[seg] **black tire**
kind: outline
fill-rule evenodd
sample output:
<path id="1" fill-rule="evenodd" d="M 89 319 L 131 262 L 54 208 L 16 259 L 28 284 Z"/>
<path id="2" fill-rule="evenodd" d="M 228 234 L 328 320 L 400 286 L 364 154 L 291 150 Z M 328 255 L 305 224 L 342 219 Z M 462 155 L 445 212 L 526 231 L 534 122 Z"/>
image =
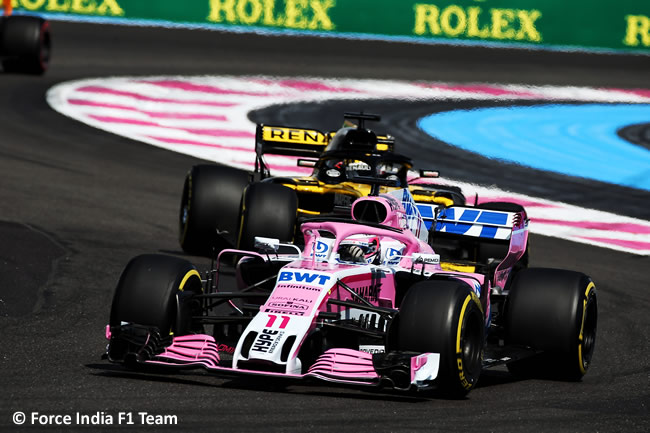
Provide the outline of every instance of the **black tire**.
<path id="1" fill-rule="evenodd" d="M 148 254 L 135 257 L 128 263 L 119 280 L 114 296 L 111 310 L 110 321 L 110 326 L 117 326 L 124 322 L 135 324 L 147 327 L 156 327 L 163 336 L 172 333 L 176 335 L 183 334 L 182 330 L 188 329 L 187 317 L 183 318 L 177 317 L 177 296 L 181 292 L 191 292 L 200 293 L 202 289 L 201 277 L 195 267 L 188 261 L 174 257 L 156 254 Z"/>
<path id="2" fill-rule="evenodd" d="M 463 397 L 476 385 L 482 369 L 482 356 L 485 332 L 485 317 L 478 297 L 468 285 L 458 280 L 432 280 L 416 283 L 410 288 L 401 304 L 399 313 L 390 326 L 387 346 L 389 350 L 393 350 L 424 353 L 428 352 L 440 354 L 440 363 L 438 388 L 445 395 L 455 398 Z"/>
<path id="3" fill-rule="evenodd" d="M 39 17 L 14 15 L 5 18 L 0 45 L 0 52 L 5 58 L 2 62 L 4 72 L 10 72 L 36 74 L 42 74 L 48 69 L 51 51 L 51 39 L 49 22 Z"/>
<path id="4" fill-rule="evenodd" d="M 481 263 L 486 263 L 491 258 L 502 259 L 508 254 L 508 245 L 504 245 L 501 243 L 495 243 L 483 242 L 479 244 L 477 261 Z M 526 216 L 526 212 L 524 207 L 518 204 L 510 202 L 486 202 L 475 206 L 478 208 L 492 210 L 511 212 L 523 212 Z M 514 267 L 514 272 L 517 272 L 522 269 L 528 267 L 529 261 L 529 244 L 527 243 L 525 252 Z"/>
<path id="5" fill-rule="evenodd" d="M 294 191 L 281 185 L 264 182 L 249 184 L 244 193 L 240 233 L 238 248 L 249 250 L 254 249 L 254 240 L 256 236 L 275 238 L 281 241 L 291 241 L 294 235 L 297 213 L 297 198 Z"/>
<path id="6" fill-rule="evenodd" d="M 536 376 L 575 381 L 581 379 L 589 368 L 595 347 L 597 324 L 597 299 L 595 286 L 591 279 L 582 273 L 564 270 L 540 268 L 528 268 L 520 271 L 513 281 L 506 305 L 506 343 L 514 345 L 527 346 L 543 352 L 540 356 L 509 363 L 508 368 L 512 373 L 522 376 Z"/>
<path id="7" fill-rule="evenodd" d="M 239 222 L 242 194 L 249 181 L 249 173 L 230 167 L 204 164 L 193 166 L 187 175 L 184 184 L 179 215 L 179 239 L 182 249 L 189 254 L 211 256 L 213 247 L 217 252 L 234 245 L 236 241 Z M 218 229 L 222 234 L 217 234 Z"/>

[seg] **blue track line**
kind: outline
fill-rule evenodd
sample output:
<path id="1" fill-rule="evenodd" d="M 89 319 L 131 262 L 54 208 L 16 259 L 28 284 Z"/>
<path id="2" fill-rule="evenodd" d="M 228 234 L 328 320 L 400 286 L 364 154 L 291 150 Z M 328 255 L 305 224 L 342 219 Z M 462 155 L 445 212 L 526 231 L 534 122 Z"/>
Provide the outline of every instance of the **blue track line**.
<path id="1" fill-rule="evenodd" d="M 490 158 L 512 162 L 542 170 L 576 176 L 650 191 L 650 150 L 627 141 L 617 136 L 617 131 L 626 126 L 642 123 L 650 123 L 650 104 L 587 104 L 582 105 L 543 105 L 524 107 L 506 107 L 451 111 L 429 115 L 418 120 L 418 126 L 428 134 L 445 142 Z"/>

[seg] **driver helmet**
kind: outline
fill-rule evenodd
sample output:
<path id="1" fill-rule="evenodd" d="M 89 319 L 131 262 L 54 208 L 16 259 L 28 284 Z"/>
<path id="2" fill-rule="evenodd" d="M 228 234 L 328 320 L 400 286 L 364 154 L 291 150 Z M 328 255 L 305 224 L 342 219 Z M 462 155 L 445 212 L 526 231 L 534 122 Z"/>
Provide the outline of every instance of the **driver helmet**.
<path id="1" fill-rule="evenodd" d="M 338 252 L 340 261 L 347 262 L 371 264 L 379 264 L 381 257 L 380 239 L 376 236 L 373 237 L 369 237 L 346 239 L 339 244 Z"/>

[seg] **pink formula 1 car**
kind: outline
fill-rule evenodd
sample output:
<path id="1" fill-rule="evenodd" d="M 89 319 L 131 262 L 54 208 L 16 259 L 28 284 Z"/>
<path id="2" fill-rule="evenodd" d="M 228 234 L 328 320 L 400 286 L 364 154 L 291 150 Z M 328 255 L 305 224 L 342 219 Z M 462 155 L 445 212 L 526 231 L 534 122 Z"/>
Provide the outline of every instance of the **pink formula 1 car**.
<path id="1" fill-rule="evenodd" d="M 526 249 L 528 231 L 525 213 L 456 206 L 438 209 L 428 231 L 407 189 L 388 194 L 359 198 L 352 206 L 352 220 L 314 220 L 301 225 L 306 244 L 303 249 L 271 239 L 257 238 L 258 251 L 222 250 L 213 267 L 203 278 L 189 261 L 165 255 L 143 255 L 130 260 L 118 283 L 107 328 L 107 359 L 130 366 L 165 366 L 171 368 L 203 368 L 223 376 L 242 375 L 279 377 L 296 380 L 315 379 L 346 384 L 390 387 L 400 390 L 437 388 L 451 397 L 464 396 L 476 385 L 482 369 L 505 363 L 515 374 L 542 374 L 578 381 L 586 372 L 594 350 L 597 314 L 596 290 L 592 281 L 582 273 L 554 269 L 524 268 L 510 275 Z M 443 263 L 430 246 L 432 237 L 461 238 L 466 242 L 508 245 L 506 257 L 492 258 L 486 263 Z M 221 270 L 234 264 L 233 255 L 238 257 L 234 278 Z"/>

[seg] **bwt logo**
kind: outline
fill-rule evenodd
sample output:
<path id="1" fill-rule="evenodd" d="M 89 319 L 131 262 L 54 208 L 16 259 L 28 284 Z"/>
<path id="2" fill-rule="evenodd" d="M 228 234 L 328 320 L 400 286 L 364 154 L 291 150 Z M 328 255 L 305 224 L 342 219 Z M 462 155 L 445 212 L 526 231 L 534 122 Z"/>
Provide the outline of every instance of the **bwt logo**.
<path id="1" fill-rule="evenodd" d="M 508 213 L 503 212 L 485 211 L 481 211 L 470 209 L 457 209 L 449 208 L 440 212 L 438 216 L 438 221 L 435 228 L 436 231 L 458 234 L 467 234 L 476 222 L 481 229 L 478 236 L 484 238 L 494 238 L 497 234 L 498 226 L 505 226 L 508 221 Z"/>
<path id="2" fill-rule="evenodd" d="M 393 258 L 393 257 L 401 254 L 401 250 L 400 250 L 393 248 L 388 248 L 386 255 L 387 258 Z"/>
<path id="3" fill-rule="evenodd" d="M 316 254 L 325 254 L 329 249 L 329 247 L 327 243 L 320 241 L 318 241 L 316 245 L 315 250 Z"/>
<path id="4" fill-rule="evenodd" d="M 282 271 L 280 273 L 278 281 L 285 282 L 290 281 L 306 283 L 313 284 L 324 285 L 329 279 L 330 281 L 331 276 L 312 273 L 307 272 L 289 271 Z M 318 282 L 316 283 L 316 279 Z"/>
<path id="5" fill-rule="evenodd" d="M 388 264 L 392 265 L 397 264 L 399 263 L 401 259 L 401 255 L 402 251 L 394 248 L 389 248 L 386 252 L 385 260 Z"/>

